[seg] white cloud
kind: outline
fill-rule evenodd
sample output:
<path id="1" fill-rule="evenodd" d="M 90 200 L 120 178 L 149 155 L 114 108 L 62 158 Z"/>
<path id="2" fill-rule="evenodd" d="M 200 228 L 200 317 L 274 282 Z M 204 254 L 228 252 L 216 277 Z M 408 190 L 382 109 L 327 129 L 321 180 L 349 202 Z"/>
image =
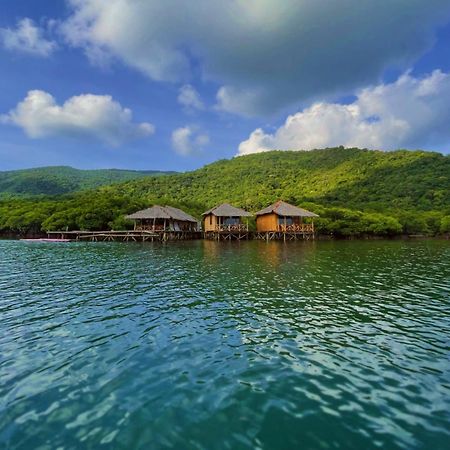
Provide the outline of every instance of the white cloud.
<path id="1" fill-rule="evenodd" d="M 25 18 L 17 22 L 17 26 L 15 29 L 7 28 L 0 28 L 0 40 L 4 48 L 11 51 L 16 51 L 42 57 L 48 57 L 57 47 L 56 42 L 45 39 L 43 30 L 36 26 L 32 20 L 28 18 Z"/>
<path id="2" fill-rule="evenodd" d="M 180 87 L 179 94 L 177 99 L 180 104 L 188 110 L 192 110 L 196 109 L 200 110 L 204 109 L 204 105 L 199 94 L 192 85 L 187 84 Z"/>
<path id="3" fill-rule="evenodd" d="M 181 127 L 173 131 L 171 139 L 173 147 L 177 153 L 181 155 L 186 156 L 198 153 L 210 142 L 208 135 L 197 131 L 196 127 L 184 126 L 186 127 Z"/>
<path id="4" fill-rule="evenodd" d="M 216 109 L 227 112 L 231 112 L 245 116 L 254 116 L 258 115 L 260 108 L 259 101 L 264 95 L 260 90 L 253 88 L 241 89 L 230 86 L 222 86 L 218 91 L 216 97 L 217 102 Z"/>
<path id="5" fill-rule="evenodd" d="M 348 105 L 328 103 L 316 103 L 304 110 L 288 117 L 285 123 L 273 134 L 266 133 L 261 129 L 255 130 L 248 139 L 239 145 L 239 155 L 278 149 L 306 150 L 343 145 L 349 147 L 358 147 L 388 150 L 403 147 L 409 148 L 413 147 L 450 148 L 450 74 L 436 71 L 421 79 L 406 74 L 400 77 L 396 82 L 363 89 L 358 93 L 355 101 Z"/>
<path id="6" fill-rule="evenodd" d="M 71 44 L 83 48 L 92 59 L 107 55 L 139 70 L 154 80 L 184 83 L 194 74 L 200 72 L 202 79 L 212 80 L 222 87 L 218 93 L 218 109 L 249 115 L 272 112 L 277 109 L 350 91 L 377 81 L 387 67 L 406 69 L 433 44 L 436 28 L 450 19 L 450 4 L 448 0 L 391 0 L 382 2 L 370 0 L 330 0 L 318 1 L 296 0 L 197 0 L 193 2 L 178 0 L 129 1 L 125 0 L 70 0 L 73 13 L 62 26 L 63 33 Z"/>
<path id="7" fill-rule="evenodd" d="M 7 114 L 0 117 L 2 123 L 11 124 L 21 127 L 30 138 L 41 138 L 53 136 L 83 136 L 94 137 L 112 146 L 117 146 L 127 141 L 151 135 L 154 131 L 154 126 L 148 123 L 136 124 L 132 122 L 132 113 L 130 109 L 124 108 L 110 96 L 87 94 L 71 97 L 61 106 L 57 104 L 55 98 L 49 93 L 39 90 L 28 91 L 26 98 Z"/>

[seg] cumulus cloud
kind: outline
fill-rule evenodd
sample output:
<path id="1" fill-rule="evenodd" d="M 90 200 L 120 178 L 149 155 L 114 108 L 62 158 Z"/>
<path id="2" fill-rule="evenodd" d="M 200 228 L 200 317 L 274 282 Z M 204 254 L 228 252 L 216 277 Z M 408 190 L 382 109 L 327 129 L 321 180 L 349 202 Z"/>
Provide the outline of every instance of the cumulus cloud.
<path id="1" fill-rule="evenodd" d="M 16 51 L 42 57 L 47 57 L 57 48 L 57 44 L 54 41 L 48 40 L 44 37 L 44 31 L 35 25 L 33 21 L 27 17 L 17 22 L 16 28 L 0 28 L 0 41 L 5 49 L 12 51 Z"/>
<path id="2" fill-rule="evenodd" d="M 62 26 L 63 33 L 71 44 L 85 49 L 88 55 L 109 55 L 139 70 L 152 79 L 185 83 L 193 73 L 200 72 L 203 79 L 213 80 L 221 87 L 217 95 L 218 108 L 226 111 L 251 115 L 271 112 L 279 108 L 349 91 L 378 81 L 383 71 L 393 65 L 406 70 L 416 58 L 432 45 L 436 28 L 450 19 L 450 4 L 448 0 L 393 0 L 381 2 L 370 0 L 331 0 L 317 1 L 295 0 L 197 0 L 193 2 L 178 0 L 127 1 L 123 0 L 71 0 L 72 14 Z"/>
<path id="3" fill-rule="evenodd" d="M 199 110 L 204 109 L 204 105 L 199 94 L 192 85 L 187 84 L 180 87 L 179 94 L 177 100 L 182 106 L 188 110 L 195 110 L 195 109 Z"/>
<path id="4" fill-rule="evenodd" d="M 254 153 L 276 149 L 310 150 L 316 148 L 339 146 L 387 149 L 419 147 L 449 148 L 450 142 L 450 74 L 437 70 L 423 78 L 416 78 L 407 73 L 394 82 L 364 89 L 359 92 L 355 101 L 348 105 L 329 103 L 316 103 L 304 110 L 288 117 L 284 124 L 274 134 L 266 133 L 261 129 L 255 130 L 246 141 L 242 142 L 239 147 L 239 155 Z"/>
<path id="5" fill-rule="evenodd" d="M 173 147 L 177 153 L 181 155 L 186 156 L 198 153 L 210 142 L 208 135 L 203 133 L 198 132 L 197 127 L 184 126 L 186 127 L 181 127 L 173 131 L 171 139 Z"/>
<path id="6" fill-rule="evenodd" d="M 41 138 L 53 136 L 94 137 L 112 146 L 117 146 L 127 141 L 151 135 L 154 131 L 154 126 L 149 123 L 136 124 L 132 122 L 132 113 L 130 109 L 124 108 L 110 96 L 87 94 L 71 97 L 63 105 L 58 105 L 54 97 L 49 93 L 39 90 L 28 91 L 26 98 L 7 114 L 0 116 L 0 123 L 11 124 L 21 127 L 30 138 Z"/>

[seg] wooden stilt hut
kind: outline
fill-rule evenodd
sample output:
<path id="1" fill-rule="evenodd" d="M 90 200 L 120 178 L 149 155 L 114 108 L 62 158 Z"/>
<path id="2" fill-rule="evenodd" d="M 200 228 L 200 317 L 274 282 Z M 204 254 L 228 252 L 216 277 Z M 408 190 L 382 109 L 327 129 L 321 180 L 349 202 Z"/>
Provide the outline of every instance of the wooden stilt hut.
<path id="1" fill-rule="evenodd" d="M 302 239 L 309 239 L 314 238 L 314 226 L 313 219 L 319 215 L 280 200 L 273 204 L 261 210 L 256 213 L 256 228 L 257 230 L 256 237 L 260 239 L 272 240 L 273 239 L 293 240 Z"/>
<path id="2" fill-rule="evenodd" d="M 157 234 L 161 240 L 170 240 L 191 239 L 199 236 L 198 220 L 176 207 L 155 205 L 150 208 L 142 210 L 127 216 L 125 219 L 134 220 L 134 231 L 147 232 Z"/>
<path id="3" fill-rule="evenodd" d="M 235 239 L 240 240 L 249 238 L 249 234 L 248 219 L 244 224 L 243 219 L 252 216 L 249 212 L 226 203 L 213 207 L 204 213 L 203 214 L 203 224 L 204 236 L 206 239 L 227 240 L 231 240 Z"/>

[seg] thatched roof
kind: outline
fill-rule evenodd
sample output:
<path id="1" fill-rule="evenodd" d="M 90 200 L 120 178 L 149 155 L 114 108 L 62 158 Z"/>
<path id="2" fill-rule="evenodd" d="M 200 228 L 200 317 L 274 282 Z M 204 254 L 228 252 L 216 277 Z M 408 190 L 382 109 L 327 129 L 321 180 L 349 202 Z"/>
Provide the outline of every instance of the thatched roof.
<path id="1" fill-rule="evenodd" d="M 307 210 L 292 205 L 280 200 L 273 204 L 255 213 L 256 216 L 267 214 L 274 213 L 280 216 L 301 217 L 319 217 L 318 215 Z"/>
<path id="2" fill-rule="evenodd" d="M 203 216 L 211 214 L 215 216 L 222 217 L 250 217 L 251 215 L 250 213 L 242 209 L 233 206 L 227 203 L 225 203 L 214 207 L 207 211 L 202 214 Z"/>
<path id="3" fill-rule="evenodd" d="M 197 223 L 197 219 L 191 216 L 180 209 L 169 206 L 164 206 L 154 205 L 153 207 L 142 210 L 125 217 L 128 219 L 170 219 L 179 221 L 192 222 Z"/>

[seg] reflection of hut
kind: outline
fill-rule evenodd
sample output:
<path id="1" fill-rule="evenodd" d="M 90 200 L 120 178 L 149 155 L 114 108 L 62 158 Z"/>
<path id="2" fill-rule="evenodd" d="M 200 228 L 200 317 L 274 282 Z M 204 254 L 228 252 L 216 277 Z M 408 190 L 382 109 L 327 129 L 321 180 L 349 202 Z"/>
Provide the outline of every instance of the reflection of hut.
<path id="1" fill-rule="evenodd" d="M 242 218 L 252 216 L 249 212 L 226 203 L 224 203 L 213 208 L 203 213 L 203 228 L 205 238 L 221 240 L 220 239 L 228 240 L 237 239 L 249 239 L 248 220 L 245 224 Z"/>
<path id="2" fill-rule="evenodd" d="M 257 238 L 270 240 L 271 239 L 299 239 L 297 238 L 308 239 L 314 236 L 314 227 L 313 218 L 318 216 L 318 215 L 304 209 L 294 206 L 282 201 L 277 202 L 261 210 L 256 213 L 256 220 Z"/>
<path id="3" fill-rule="evenodd" d="M 195 237 L 195 233 L 199 232 L 198 225 L 198 220 L 181 210 L 170 206 L 161 206 L 155 205 L 150 208 L 142 210 L 127 216 L 125 218 L 134 221 L 134 230 L 142 232 L 150 232 L 158 234 L 163 240 L 172 239 L 187 239 Z"/>
<path id="4" fill-rule="evenodd" d="M 220 257 L 222 252 L 222 250 L 221 246 L 217 244 L 218 243 L 211 240 L 205 240 L 207 239 L 203 240 L 202 239 L 203 258 L 204 256 L 205 263 L 217 263 L 217 261 Z"/>

